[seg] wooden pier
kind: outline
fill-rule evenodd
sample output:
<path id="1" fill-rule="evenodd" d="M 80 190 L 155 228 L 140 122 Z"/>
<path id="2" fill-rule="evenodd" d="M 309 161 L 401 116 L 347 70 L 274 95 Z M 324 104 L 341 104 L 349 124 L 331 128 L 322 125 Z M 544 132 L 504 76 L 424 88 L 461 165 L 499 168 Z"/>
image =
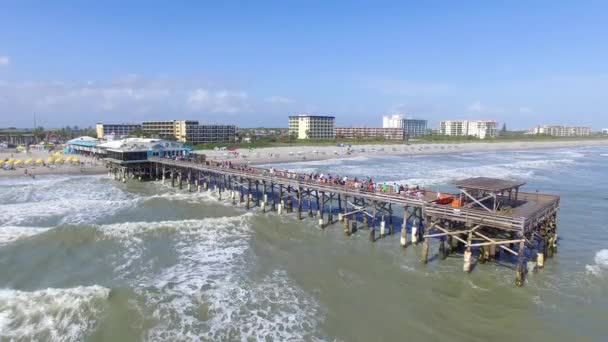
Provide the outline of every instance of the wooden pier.
<path id="1" fill-rule="evenodd" d="M 464 180 L 454 184 L 460 192 L 450 194 L 414 189 L 398 192 L 391 188 L 386 191 L 370 190 L 352 182 L 329 182 L 325 180 L 311 179 L 309 175 L 238 165 L 229 165 L 212 161 L 193 161 L 150 158 L 140 162 L 105 159 L 110 175 L 125 182 L 129 179 L 167 181 L 174 187 L 185 188 L 189 191 L 215 191 L 219 200 L 229 200 L 233 203 L 244 203 L 246 208 L 258 207 L 262 212 L 275 211 L 279 214 L 295 212 L 297 219 L 316 218 L 322 229 L 337 222 L 343 222 L 345 235 L 349 236 L 361 229 L 367 232 L 371 243 L 395 232 L 395 224 L 399 224 L 400 246 L 405 248 L 412 244 L 422 244 L 421 263 L 428 263 L 431 243 L 438 243 L 439 260 L 452 254 L 464 256 L 463 271 L 470 272 L 474 265 L 496 260 L 502 251 L 507 254 L 500 259 L 502 264 L 508 261 L 515 265 L 517 286 L 523 286 L 529 260 L 537 270 L 543 267 L 545 257 L 551 258 L 557 250 L 557 214 L 559 207 L 559 196 L 518 191 L 524 183 L 483 177 Z"/>

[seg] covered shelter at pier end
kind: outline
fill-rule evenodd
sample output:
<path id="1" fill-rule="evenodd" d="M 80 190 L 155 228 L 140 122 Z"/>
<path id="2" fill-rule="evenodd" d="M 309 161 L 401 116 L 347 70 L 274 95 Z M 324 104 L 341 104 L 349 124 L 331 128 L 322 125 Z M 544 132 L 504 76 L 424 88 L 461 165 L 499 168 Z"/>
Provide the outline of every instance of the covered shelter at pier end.
<path id="1" fill-rule="evenodd" d="M 461 180 L 453 183 L 460 191 L 460 202 L 462 207 L 478 207 L 486 210 L 490 212 L 495 212 L 513 207 L 518 205 L 519 188 L 525 185 L 525 182 L 485 177 L 477 177 Z"/>

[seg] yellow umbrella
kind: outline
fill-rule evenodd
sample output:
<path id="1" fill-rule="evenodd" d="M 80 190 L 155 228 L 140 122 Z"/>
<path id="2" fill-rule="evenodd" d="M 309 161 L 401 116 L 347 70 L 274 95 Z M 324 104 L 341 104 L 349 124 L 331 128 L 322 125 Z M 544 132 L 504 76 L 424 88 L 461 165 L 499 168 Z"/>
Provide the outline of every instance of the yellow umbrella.
<path id="1" fill-rule="evenodd" d="M 61 152 L 58 151 L 53 154 L 54 157 L 58 157 L 61 156 Z"/>
<path id="2" fill-rule="evenodd" d="M 41 159 L 37 159 L 36 162 L 36 164 L 42 164 L 45 162 Z"/>
<path id="3" fill-rule="evenodd" d="M 26 160 L 25 159 L 24 164 L 25 164 L 27 165 L 32 163 L 34 161 L 32 160 L 34 159 L 30 158 Z"/>
<path id="4" fill-rule="evenodd" d="M 13 159 L 9 159 L 9 160 L 4 163 L 6 164 L 11 165 L 15 162 L 14 161 Z"/>
<path id="5" fill-rule="evenodd" d="M 75 157 L 73 157 L 72 160 L 77 163 L 81 162 L 80 161 L 79 158 Z"/>
<path id="6" fill-rule="evenodd" d="M 55 163 L 58 164 L 65 162 L 64 161 L 63 159 L 59 157 L 60 158 L 56 158 L 55 161 Z"/>
<path id="7" fill-rule="evenodd" d="M 53 163 L 54 162 L 54 158 L 53 157 L 49 157 L 47 160 L 47 163 Z"/>
<path id="8" fill-rule="evenodd" d="M 14 163 L 15 166 L 20 165 L 23 163 L 23 160 L 16 160 Z"/>

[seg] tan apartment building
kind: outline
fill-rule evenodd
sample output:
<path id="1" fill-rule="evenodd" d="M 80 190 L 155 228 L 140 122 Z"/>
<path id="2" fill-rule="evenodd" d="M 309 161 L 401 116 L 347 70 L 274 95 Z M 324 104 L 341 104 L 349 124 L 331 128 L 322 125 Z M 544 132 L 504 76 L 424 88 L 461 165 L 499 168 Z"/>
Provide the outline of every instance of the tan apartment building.
<path id="1" fill-rule="evenodd" d="M 96 134 L 98 139 L 102 139 L 109 135 L 113 135 L 118 138 L 122 137 L 129 136 L 132 132 L 142 128 L 141 124 L 112 124 L 96 123 Z"/>
<path id="2" fill-rule="evenodd" d="M 402 128 L 386 128 L 364 127 L 335 127 L 335 136 L 338 138 L 352 139 L 381 138 L 388 140 L 405 140 L 405 130 Z"/>
<path id="3" fill-rule="evenodd" d="M 440 134 L 452 136 L 473 136 L 482 139 L 489 137 L 495 137 L 497 124 L 495 120 L 446 120 L 440 122 Z"/>
<path id="4" fill-rule="evenodd" d="M 298 139 L 333 139 L 335 135 L 335 117 L 331 116 L 301 115 L 295 115 L 293 116 L 289 116 L 289 134 Z"/>

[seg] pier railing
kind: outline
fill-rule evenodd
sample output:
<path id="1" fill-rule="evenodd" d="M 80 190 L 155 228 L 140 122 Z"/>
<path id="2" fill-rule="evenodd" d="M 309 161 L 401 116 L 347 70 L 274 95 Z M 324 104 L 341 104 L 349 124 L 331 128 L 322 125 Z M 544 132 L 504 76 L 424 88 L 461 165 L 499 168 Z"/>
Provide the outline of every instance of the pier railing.
<path id="1" fill-rule="evenodd" d="M 180 167 L 241 177 L 268 183 L 277 183 L 297 189 L 304 188 L 325 192 L 358 197 L 373 201 L 392 203 L 404 206 L 421 207 L 426 214 L 441 218 L 474 224 L 478 224 L 516 231 L 522 231 L 534 221 L 540 219 L 543 215 L 547 215 L 558 205 L 558 201 L 551 202 L 545 207 L 527 216 L 515 216 L 511 214 L 495 213 L 475 208 L 454 208 L 448 205 L 435 204 L 435 200 L 424 196 L 392 192 L 383 192 L 345 185 L 308 180 L 307 175 L 290 172 L 278 172 L 272 173 L 266 169 L 246 166 L 226 167 L 209 165 L 205 163 L 158 158 L 151 158 L 149 161 L 171 166 Z M 536 195 L 534 194 L 521 193 L 523 197 Z M 423 194 L 426 190 L 422 190 L 418 193 Z"/>

